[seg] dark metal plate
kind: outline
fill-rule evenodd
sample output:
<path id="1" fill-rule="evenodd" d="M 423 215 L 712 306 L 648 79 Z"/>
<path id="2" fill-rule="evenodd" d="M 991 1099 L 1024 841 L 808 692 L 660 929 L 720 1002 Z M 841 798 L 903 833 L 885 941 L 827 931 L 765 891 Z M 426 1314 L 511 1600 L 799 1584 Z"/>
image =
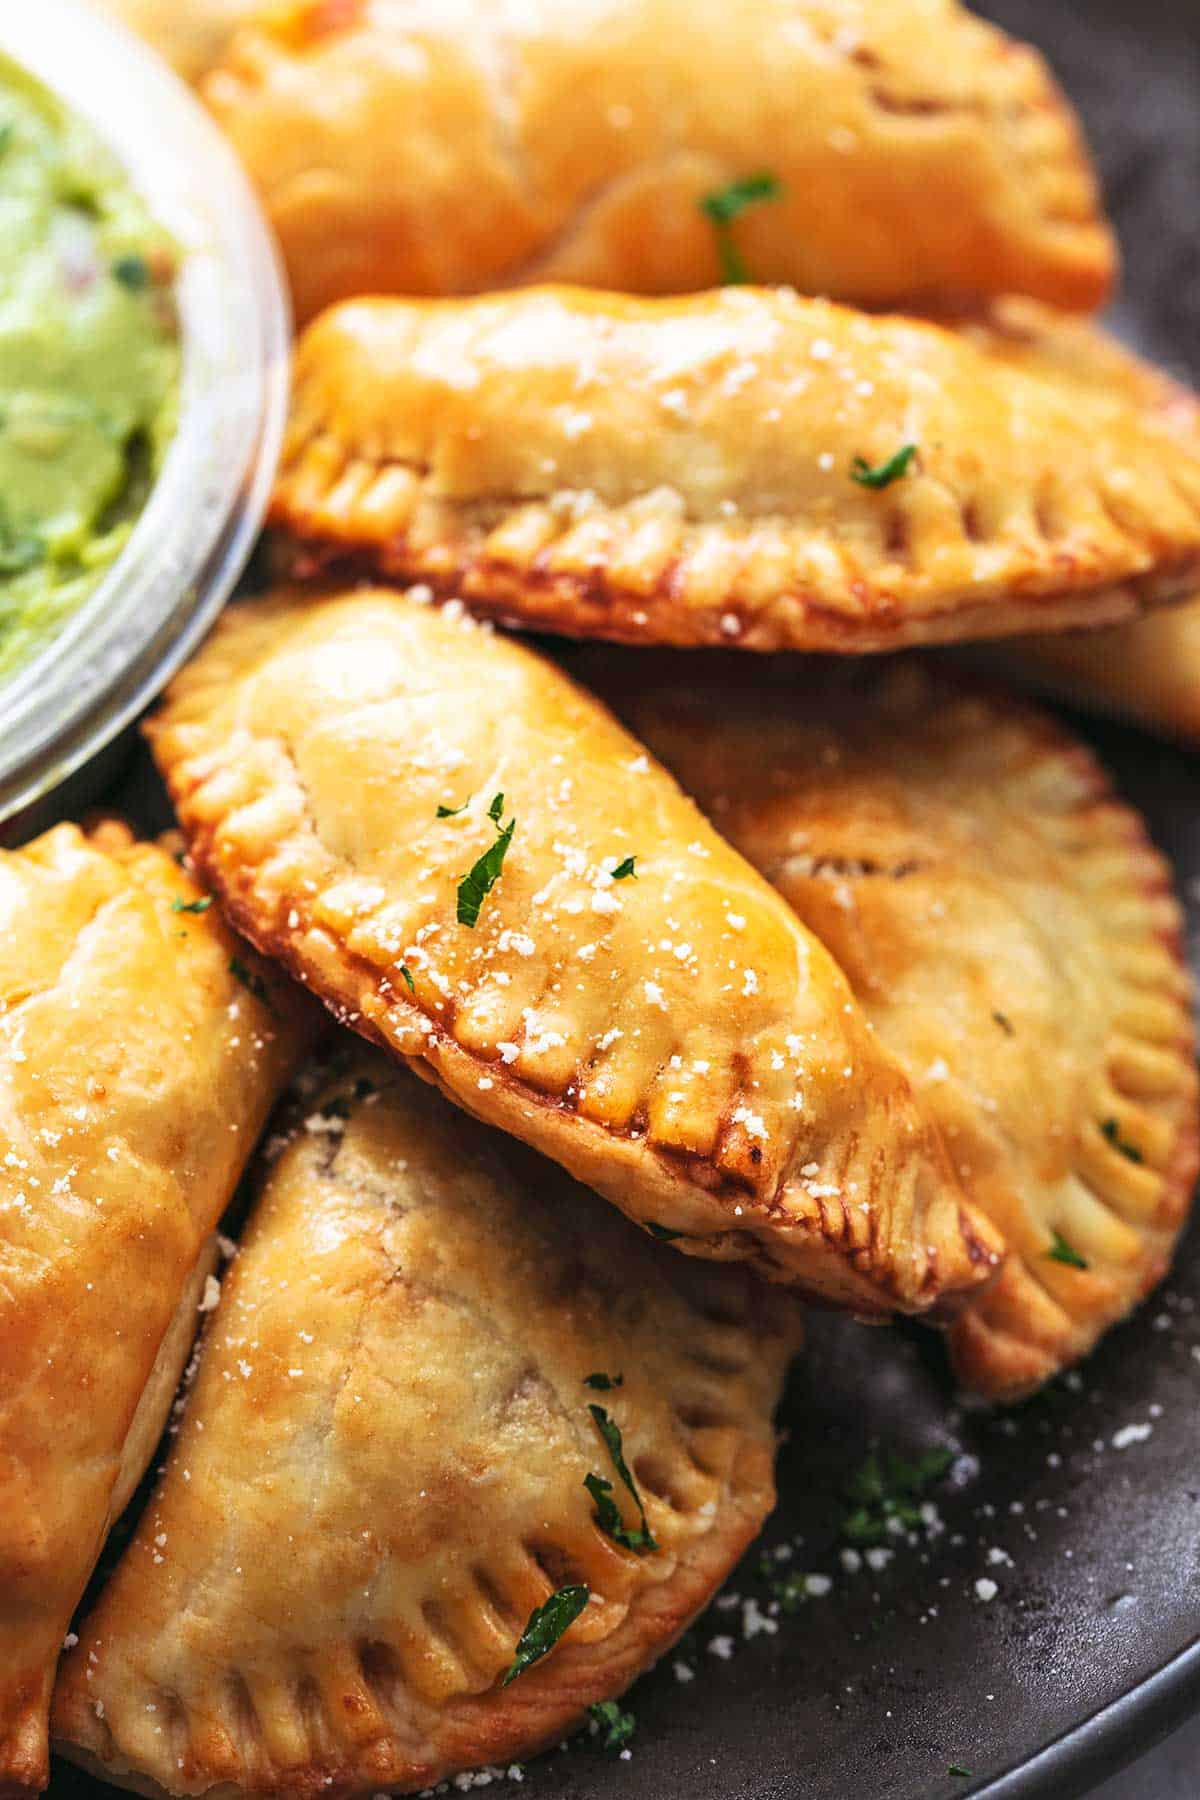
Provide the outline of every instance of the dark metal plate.
<path id="1" fill-rule="evenodd" d="M 813 1572 L 832 1585 L 745 1640 L 741 1605 L 707 1615 L 681 1659 L 695 1677 L 681 1683 L 671 1656 L 631 1694 L 639 1725 L 629 1761 L 615 1760 L 584 1744 L 530 1765 L 518 1793 L 526 1800 L 926 1800 L 970 1794 L 1001 1800 L 1071 1800 L 1200 1703 L 1200 1233 L 1194 1232 L 1167 1287 L 1076 1376 L 1008 1417 L 956 1412 L 936 1337 L 918 1331 L 871 1331 L 820 1318 L 786 1401 L 780 1508 L 766 1544 L 794 1547 L 774 1573 Z M 1125 245 L 1126 295 L 1115 315 L 1120 328 L 1182 375 L 1200 379 L 1200 11 L 1191 0 L 990 0 L 983 10 L 1047 48 L 1085 114 Z M 932 1492 L 938 1514 L 879 1569 L 847 1573 L 840 1564 L 844 1484 L 875 1442 L 902 1453 L 947 1443 L 959 1453 L 949 1477 Z M 1200 761 L 1119 729 L 1086 727 L 1129 797 L 1143 808 L 1190 896 L 1193 956 L 1200 945 Z M 63 1767 L 51 1788 L 56 1800 L 97 1800 L 108 1791 Z M 771 1604 L 754 1555 L 731 1584 L 731 1592 Z M 729 1661 L 708 1649 L 713 1639 L 733 1639 Z M 976 1581 L 995 1581 L 995 1597 L 980 1599 Z"/>

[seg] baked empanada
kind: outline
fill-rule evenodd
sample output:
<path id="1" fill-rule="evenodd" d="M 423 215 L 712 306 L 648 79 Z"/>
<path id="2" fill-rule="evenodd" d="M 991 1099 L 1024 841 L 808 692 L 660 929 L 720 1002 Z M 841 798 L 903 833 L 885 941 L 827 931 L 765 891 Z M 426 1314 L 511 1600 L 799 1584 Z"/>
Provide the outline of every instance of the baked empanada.
<path id="1" fill-rule="evenodd" d="M 205 1338 L 196 1382 L 163 1479 L 128 1550 L 65 1663 L 55 1700 L 55 1736 L 108 1778 L 180 1793 L 353 1795 L 422 1788 L 457 1770 L 523 1755 L 568 1730 L 589 1704 L 619 1692 L 674 1640 L 754 1538 L 774 1500 L 772 1415 L 800 1323 L 794 1304 L 735 1270 L 711 1270 L 665 1251 L 529 1150 L 469 1122 L 391 1062 L 364 1050 L 329 1088 L 272 1171 Z M 582 1588 L 582 1613 L 544 1657 L 506 1686 L 530 1615 L 563 1589 Z"/>
<path id="2" fill-rule="evenodd" d="M 456 302 L 360 301 L 331 310 L 306 333 L 298 351 L 292 421 L 274 504 L 275 520 L 312 546 L 461 595 L 473 609 L 556 632 L 640 641 L 853 651 L 1115 620 L 1187 592 L 1200 578 L 1200 455 L 1165 454 L 1162 432 L 1135 401 L 1056 386 L 940 325 L 860 314 L 779 291 L 734 290 L 682 300 L 635 300 L 560 288 Z"/>
<path id="3" fill-rule="evenodd" d="M 58 1650 L 110 1523 L 125 1505 L 153 1452 L 191 1344 L 202 1289 L 213 1262 L 216 1227 L 271 1104 L 301 1046 L 308 1003 L 289 994 L 219 921 L 215 910 L 167 852 L 108 824 L 90 838 L 64 825 L 21 850 L 0 857 L 0 1793 L 35 1793 L 47 1780 L 46 1714 Z"/>
<path id="4" fill-rule="evenodd" d="M 838 959 L 877 1034 L 902 1064 L 942 1133 L 969 1195 L 999 1229 L 1011 1252 L 997 1281 L 950 1324 L 952 1358 L 964 1385 L 992 1399 L 1017 1396 L 1083 1354 L 1161 1278 L 1188 1207 L 1197 1170 L 1197 1097 L 1190 991 L 1168 871 L 1135 813 L 1118 801 L 1090 752 L 1044 715 L 1004 698 L 959 688 L 917 666 L 799 675 L 732 658 L 699 670 L 692 659 L 640 673 L 631 660 L 586 662 L 629 719 L 730 839 L 777 887 Z"/>
<path id="5" fill-rule="evenodd" d="M 237 38 L 202 90 L 254 179 L 283 246 L 299 317 L 362 293 L 454 294 L 548 279 L 660 294 L 708 287 L 744 266 L 758 279 L 876 305 L 938 294 L 1023 292 L 1075 309 L 1103 302 L 1116 258 L 1075 118 L 1040 57 L 946 0 L 526 0 L 520 7 L 476 0 L 311 0 L 284 6 Z M 762 171 L 776 178 L 770 202 L 750 207 L 721 238 L 701 206 Z"/>
<path id="6" fill-rule="evenodd" d="M 921 1309 L 991 1278 L 995 1235 L 966 1209 L 939 1142 L 917 1112 L 907 1081 L 865 1024 L 836 965 L 775 893 L 717 834 L 613 717 L 550 662 L 462 617 L 380 590 L 313 601 L 299 593 L 233 609 L 171 689 L 149 735 L 196 860 L 241 928 L 318 992 L 346 1023 L 392 1049 L 471 1112 L 529 1141 L 640 1221 L 696 1255 L 753 1261 L 767 1273 L 866 1314 Z"/>
<path id="7" fill-rule="evenodd" d="M 1069 632 L 1024 639 L 1005 648 L 1003 663 L 1012 673 L 1083 706 L 1117 714 L 1188 743 L 1200 744 L 1200 597 L 1149 618 L 1098 632 Z M 1172 458 L 1180 444 L 1190 457 L 1200 451 L 1200 401 L 1195 394 L 1083 322 L 1054 315 L 1029 303 L 1008 302 L 983 335 L 992 351 L 1066 389 L 1084 392 L 1089 406 L 1106 396 L 1114 405 L 1133 404 L 1174 443 L 1165 453 Z"/>

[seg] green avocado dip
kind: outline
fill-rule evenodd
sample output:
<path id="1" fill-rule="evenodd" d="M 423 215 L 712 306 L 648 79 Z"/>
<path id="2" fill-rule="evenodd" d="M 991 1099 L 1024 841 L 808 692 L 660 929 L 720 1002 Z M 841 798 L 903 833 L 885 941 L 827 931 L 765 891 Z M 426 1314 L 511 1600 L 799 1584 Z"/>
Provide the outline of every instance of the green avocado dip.
<path id="1" fill-rule="evenodd" d="M 91 594 L 121 551 L 147 499 L 176 420 L 180 357 L 173 293 L 174 253 L 169 237 L 155 224 L 114 155 L 34 79 L 0 55 L 0 681 L 26 662 Z"/>

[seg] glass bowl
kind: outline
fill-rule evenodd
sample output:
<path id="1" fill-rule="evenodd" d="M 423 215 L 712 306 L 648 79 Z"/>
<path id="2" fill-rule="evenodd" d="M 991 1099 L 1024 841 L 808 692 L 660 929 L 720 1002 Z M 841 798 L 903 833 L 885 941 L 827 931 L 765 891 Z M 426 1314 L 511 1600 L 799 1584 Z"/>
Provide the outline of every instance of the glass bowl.
<path id="1" fill-rule="evenodd" d="M 188 89 L 132 35 L 75 0 L 39 0 L 36 6 L 0 5 L 0 49 L 35 75 L 106 141 L 182 254 L 177 290 L 182 349 L 179 421 L 154 487 L 126 546 L 94 592 L 33 657 L 0 686 L 0 824 L 10 838 L 18 818 L 107 746 L 156 694 L 201 639 L 247 562 L 263 518 L 278 457 L 287 403 L 290 318 L 284 281 L 272 237 L 233 152 Z"/>

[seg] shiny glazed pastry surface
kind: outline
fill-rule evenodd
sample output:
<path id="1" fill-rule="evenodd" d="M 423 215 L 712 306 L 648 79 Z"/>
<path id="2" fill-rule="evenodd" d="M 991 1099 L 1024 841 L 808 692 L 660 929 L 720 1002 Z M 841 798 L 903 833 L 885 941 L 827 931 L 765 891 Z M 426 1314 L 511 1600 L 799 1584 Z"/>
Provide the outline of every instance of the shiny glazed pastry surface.
<path id="1" fill-rule="evenodd" d="M 741 289 L 676 300 L 641 300 L 574 289 L 541 289 L 462 302 L 359 301 L 332 310 L 307 331 L 297 353 L 292 419 L 274 506 L 275 520 L 318 552 L 434 586 L 504 620 L 575 635 L 649 642 L 854 651 L 1114 621 L 1190 591 L 1200 571 L 1200 455 L 1165 449 L 1158 415 L 1138 397 L 1059 378 L 1053 357 L 993 353 L 968 332 L 892 316 L 868 316 L 780 291 Z"/>
<path id="2" fill-rule="evenodd" d="M 232 609 L 169 694 L 149 733 L 196 861 L 241 929 L 300 976 L 350 1025 L 398 1053 L 470 1111 L 544 1150 L 647 1227 L 674 1232 L 679 1250 L 754 1263 L 768 1274 L 867 1314 L 923 1309 L 992 1278 L 994 1235 L 969 1209 L 897 1066 L 867 1026 L 834 962 L 763 879 L 723 842 L 640 745 L 551 662 L 463 617 L 380 589 L 318 599 L 298 593 Z M 472 924 L 463 922 L 464 879 L 497 855 L 503 863 Z"/>
<path id="3" fill-rule="evenodd" d="M 1043 713 L 936 678 L 917 664 L 817 676 L 766 670 L 738 659 L 707 676 L 690 661 L 658 662 L 653 677 L 616 658 L 590 665 L 636 729 L 735 845 L 774 883 L 838 959 L 879 1037 L 899 1059 L 941 1132 L 968 1194 L 1000 1231 L 1010 1253 L 998 1280 L 950 1324 L 951 1351 L 962 1383 L 989 1398 L 1015 1398 L 1079 1358 L 1161 1278 L 1186 1215 L 1198 1167 L 1192 995 L 1168 868 L 1089 752 Z"/>
<path id="4" fill-rule="evenodd" d="M 64 1666 L 55 1702 L 55 1736 L 108 1777 L 182 1793 L 354 1795 L 420 1789 L 457 1770 L 522 1756 L 575 1725 L 589 1703 L 617 1693 L 676 1638 L 757 1533 L 774 1500 L 772 1415 L 800 1324 L 793 1302 L 745 1277 L 673 1255 L 525 1148 L 469 1122 L 388 1059 L 362 1049 L 325 1090 L 271 1172 L 203 1342 L 197 1379 L 160 1488 Z M 584 1585 L 588 1602 L 555 1649 L 507 1686 L 500 1685 L 532 1610 L 565 1585 Z M 619 1432 L 622 1455 L 641 1499 L 651 1546 L 590 1407 L 599 1405 Z M 633 1550 L 600 1527 L 588 1474 L 606 1479 Z"/>
<path id="5" fill-rule="evenodd" d="M 109 823 L 87 838 L 72 826 L 60 826 L 22 850 L 0 853 L 0 1793 L 35 1793 L 46 1781 L 46 1709 L 59 1648 L 109 1526 L 129 1498 L 155 1446 L 191 1343 L 217 1226 L 265 1117 L 302 1044 L 308 1008 L 205 908 L 203 894 L 166 852 Z"/>
<path id="6" fill-rule="evenodd" d="M 710 288 L 721 276 L 716 237 L 699 204 L 706 195 L 768 168 L 783 188 L 777 200 L 749 209 L 733 226 L 739 253 L 755 278 L 865 303 L 889 304 L 938 295 L 1023 292 L 1075 309 L 1100 305 L 1111 281 L 1115 256 L 1075 118 L 1039 56 L 946 0 L 546 0 L 497 5 L 485 0 L 312 0 L 267 8 L 257 26 L 238 35 L 201 89 L 253 177 L 282 243 L 301 320 L 335 300 L 365 293 L 454 294 L 551 279 L 652 294 Z"/>

